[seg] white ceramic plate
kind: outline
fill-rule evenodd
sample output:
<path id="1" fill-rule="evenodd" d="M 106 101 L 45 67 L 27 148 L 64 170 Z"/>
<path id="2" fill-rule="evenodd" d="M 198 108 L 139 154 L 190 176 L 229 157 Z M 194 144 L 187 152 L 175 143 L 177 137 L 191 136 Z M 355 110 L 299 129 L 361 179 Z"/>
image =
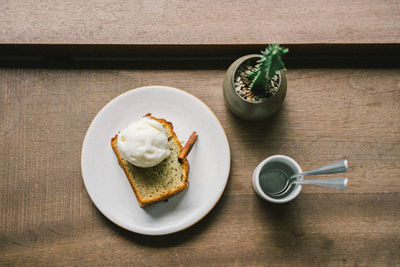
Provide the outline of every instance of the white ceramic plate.
<path id="1" fill-rule="evenodd" d="M 215 206 L 222 194 L 228 179 L 230 168 L 230 151 L 228 141 L 222 126 L 212 111 L 200 100 L 187 92 L 174 88 L 162 86 L 149 86 L 135 89 L 122 94 L 107 104 L 97 115 L 91 124 L 86 134 L 83 144 L 81 159 L 82 176 L 87 190 L 96 207 L 109 219 L 116 224 L 130 231 L 150 235 L 161 235 L 176 232 L 189 227 L 199 221 Z M 189 187 L 184 191 L 171 198 L 166 202 L 160 202 L 144 208 L 140 207 L 125 175 L 118 163 L 109 141 L 120 130 L 145 115 L 149 113 L 156 117 L 163 118 L 173 123 L 174 130 L 181 141 L 186 141 L 192 132 L 196 131 L 199 137 L 188 158 L 190 164 Z"/>

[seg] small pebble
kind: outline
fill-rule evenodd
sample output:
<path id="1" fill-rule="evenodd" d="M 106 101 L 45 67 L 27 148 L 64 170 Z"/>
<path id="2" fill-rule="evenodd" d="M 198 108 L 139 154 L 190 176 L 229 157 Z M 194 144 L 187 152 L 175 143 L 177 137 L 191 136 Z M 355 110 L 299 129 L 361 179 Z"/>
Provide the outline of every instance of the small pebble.
<path id="1" fill-rule="evenodd" d="M 239 77 L 238 77 L 236 78 L 236 82 L 238 82 L 242 79 Z"/>

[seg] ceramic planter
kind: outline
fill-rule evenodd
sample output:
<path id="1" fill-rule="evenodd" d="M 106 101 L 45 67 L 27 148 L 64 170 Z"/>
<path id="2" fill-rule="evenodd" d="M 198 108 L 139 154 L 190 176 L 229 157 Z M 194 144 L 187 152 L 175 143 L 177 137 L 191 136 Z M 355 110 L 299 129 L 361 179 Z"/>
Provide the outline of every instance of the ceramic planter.
<path id="1" fill-rule="evenodd" d="M 257 61 L 262 55 L 252 54 L 241 57 L 231 64 L 225 75 L 223 85 L 223 92 L 226 103 L 229 109 L 235 114 L 243 119 L 257 121 L 265 119 L 272 115 L 280 108 L 285 97 L 286 96 L 287 86 L 285 71 L 281 71 L 278 73 L 279 79 L 278 91 L 274 95 L 263 102 L 259 103 L 251 102 L 244 99 L 235 91 L 234 80 L 235 74 L 239 66 L 247 60 L 251 60 L 253 58 Z"/>

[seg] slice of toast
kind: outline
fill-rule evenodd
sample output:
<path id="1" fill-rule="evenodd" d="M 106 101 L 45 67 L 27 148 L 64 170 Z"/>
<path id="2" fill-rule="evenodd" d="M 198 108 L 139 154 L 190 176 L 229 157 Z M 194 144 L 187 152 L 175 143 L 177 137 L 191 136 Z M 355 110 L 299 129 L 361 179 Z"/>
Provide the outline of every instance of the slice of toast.
<path id="1" fill-rule="evenodd" d="M 156 120 L 163 125 L 169 141 L 171 154 L 167 158 L 157 165 L 153 167 L 145 168 L 138 167 L 133 165 L 122 157 L 118 150 L 117 145 L 118 134 L 113 138 L 111 140 L 111 145 L 118 159 L 119 164 L 124 171 L 129 181 L 139 203 L 141 207 L 167 199 L 182 191 L 189 186 L 188 178 L 189 170 L 189 162 L 186 160 L 181 163 L 178 160 L 178 156 L 182 149 L 182 146 L 175 133 L 173 130 L 173 124 L 163 119 L 152 117 L 151 114 L 146 114 L 150 118 Z"/>

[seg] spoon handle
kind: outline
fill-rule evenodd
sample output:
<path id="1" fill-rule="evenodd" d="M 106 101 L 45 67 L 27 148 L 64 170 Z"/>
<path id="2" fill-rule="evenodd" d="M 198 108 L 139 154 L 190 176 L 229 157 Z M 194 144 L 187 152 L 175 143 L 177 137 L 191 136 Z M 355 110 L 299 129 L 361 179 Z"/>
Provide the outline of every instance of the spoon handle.
<path id="1" fill-rule="evenodd" d="M 348 179 L 346 178 L 329 178 L 331 179 L 313 180 L 299 180 L 292 182 L 295 184 L 307 184 L 319 186 L 329 188 L 344 190 L 347 186 Z"/>
<path id="2" fill-rule="evenodd" d="M 309 171 L 299 174 L 292 175 L 295 176 L 304 176 L 311 175 L 328 174 L 335 173 L 346 172 L 348 169 L 348 164 L 347 160 L 342 160 L 337 162 L 329 164 L 319 168 Z"/>

